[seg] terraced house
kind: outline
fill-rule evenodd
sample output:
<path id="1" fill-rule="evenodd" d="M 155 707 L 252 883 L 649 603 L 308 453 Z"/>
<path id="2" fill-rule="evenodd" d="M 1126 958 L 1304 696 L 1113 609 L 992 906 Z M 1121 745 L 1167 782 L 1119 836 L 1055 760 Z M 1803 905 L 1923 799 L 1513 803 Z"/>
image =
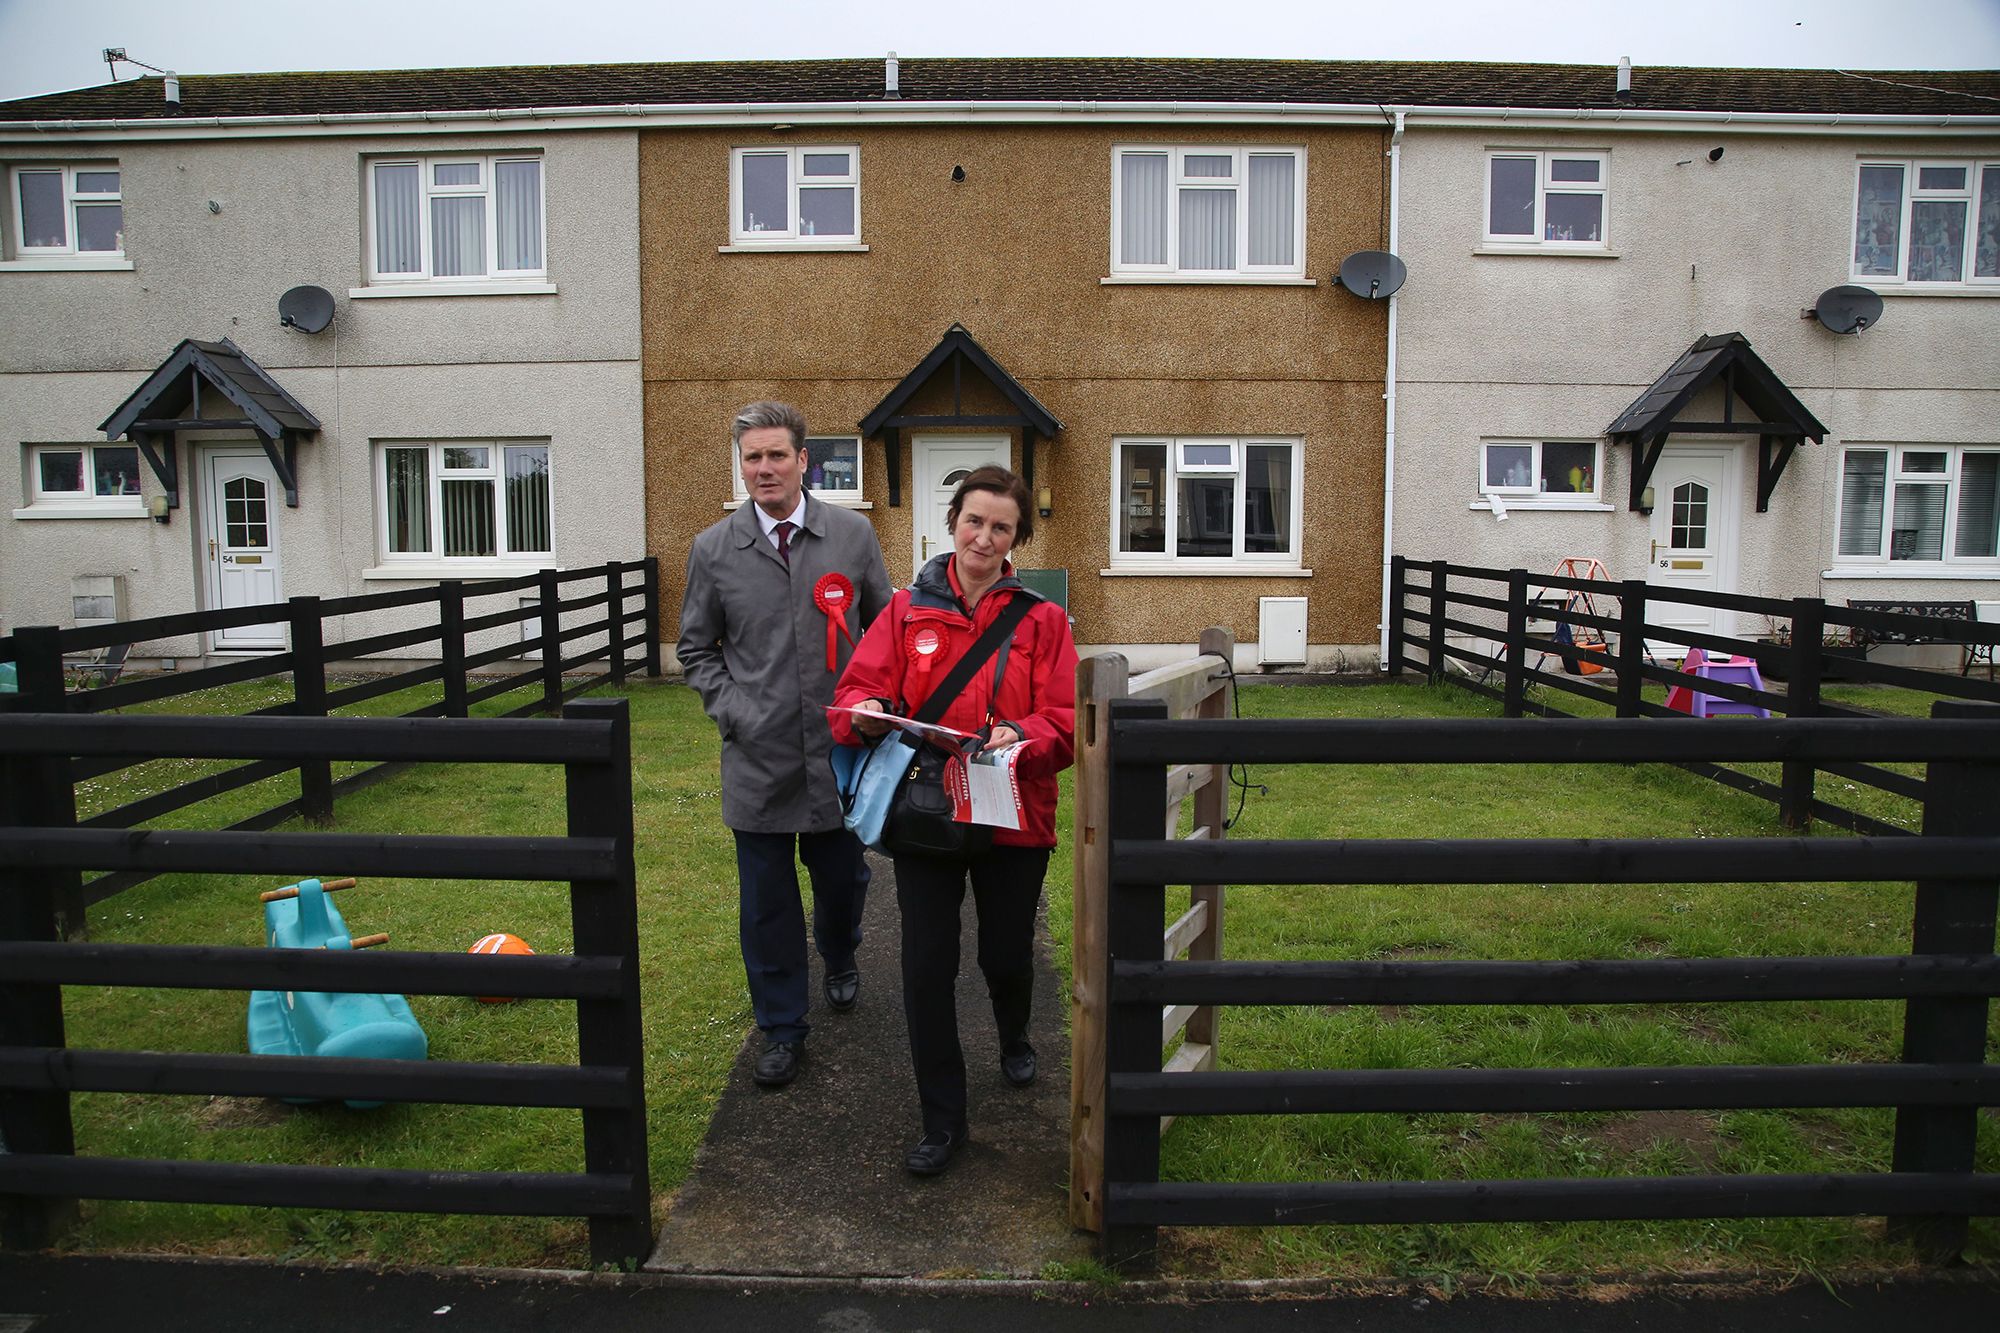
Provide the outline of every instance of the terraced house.
<path id="1" fill-rule="evenodd" d="M 130 614 L 658 554 L 670 632 L 688 542 L 741 497 L 725 423 L 744 400 L 782 396 L 805 409 L 817 492 L 869 513 L 897 578 L 943 542 L 942 503 L 958 473 L 991 458 L 1028 475 L 1044 512 L 1022 564 L 1068 604 L 1080 641 L 1150 659 L 1181 654 L 1208 623 L 1234 630 L 1242 668 L 1369 667 L 1378 659 L 1388 553 L 1535 566 L 1592 554 L 1626 578 L 1697 559 L 1718 590 L 1994 595 L 1995 320 L 2000 236 L 2000 77 L 1354 62 L 890 59 L 180 78 L 175 103 L 152 78 L 0 105 L 9 204 L 0 267 L 0 436 L 21 458 L 0 541 L 0 615 L 7 624 L 67 623 L 76 576 L 119 575 Z M 1858 337 L 1798 319 L 1824 289 L 1845 284 L 1882 292 L 1887 311 Z M 332 294 L 332 324 L 315 335 L 278 324 L 279 294 L 303 284 Z M 1391 250 L 1408 266 L 1402 288 L 1335 281 L 1349 257 Z"/>

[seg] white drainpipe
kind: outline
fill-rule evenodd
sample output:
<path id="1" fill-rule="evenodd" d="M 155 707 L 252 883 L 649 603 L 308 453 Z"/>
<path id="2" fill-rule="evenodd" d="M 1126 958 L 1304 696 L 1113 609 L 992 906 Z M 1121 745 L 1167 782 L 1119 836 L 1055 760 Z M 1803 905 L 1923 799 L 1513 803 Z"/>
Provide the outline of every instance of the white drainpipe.
<path id="1" fill-rule="evenodd" d="M 1377 666 L 1385 671 L 1389 666 L 1390 598 L 1391 563 L 1393 555 L 1396 440 L 1397 345 L 1399 293 L 1392 293 L 1388 299 L 1385 387 L 1385 424 L 1381 588 L 1381 616 Z M 1389 213 L 1387 247 L 1393 255 L 1398 249 L 1400 198 L 1400 148 L 1405 128 L 1406 111 L 1396 110 L 1390 151 Z"/>

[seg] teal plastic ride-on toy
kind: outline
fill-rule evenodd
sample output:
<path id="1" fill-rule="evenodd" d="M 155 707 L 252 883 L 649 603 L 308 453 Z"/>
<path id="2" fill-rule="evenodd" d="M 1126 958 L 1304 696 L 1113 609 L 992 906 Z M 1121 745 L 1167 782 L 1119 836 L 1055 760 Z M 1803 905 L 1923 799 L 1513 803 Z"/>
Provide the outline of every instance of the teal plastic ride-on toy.
<path id="1" fill-rule="evenodd" d="M 259 991 L 251 993 L 248 1011 L 248 1041 L 252 1054 L 422 1060 L 428 1057 L 428 1040 L 404 996 L 398 994 Z M 328 893 L 354 886 L 356 881 L 307 879 L 260 895 L 264 905 L 266 942 L 271 948 L 340 949 L 362 948 L 386 942 L 386 933 L 354 939 Z M 383 1104 L 379 1101 L 345 1099 L 349 1107 L 366 1110 Z M 297 1105 L 319 1099 L 286 1098 Z"/>

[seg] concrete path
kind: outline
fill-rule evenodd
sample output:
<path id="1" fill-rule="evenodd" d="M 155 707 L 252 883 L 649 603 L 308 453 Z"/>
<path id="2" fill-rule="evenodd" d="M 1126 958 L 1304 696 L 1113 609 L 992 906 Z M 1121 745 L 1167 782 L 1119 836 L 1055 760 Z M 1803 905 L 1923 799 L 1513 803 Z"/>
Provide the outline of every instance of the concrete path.
<path id="1" fill-rule="evenodd" d="M 1067 993 L 1050 966 L 1045 921 L 1038 931 L 1038 965 L 1030 1037 L 1040 1056 L 1041 1078 L 1026 1091 L 1002 1081 L 990 1005 L 976 962 L 976 940 L 969 893 L 963 914 L 958 1014 L 968 1071 L 970 1141 L 941 1178 L 913 1178 L 901 1160 L 921 1132 L 902 1009 L 894 874 L 887 860 L 870 854 L 873 871 L 859 957 L 863 991 L 856 1010 L 834 1015 L 822 1003 L 818 959 L 814 959 L 808 1057 L 798 1081 L 781 1091 L 759 1088 L 749 1075 L 762 1041 L 754 1028 L 739 1055 L 691 1174 L 673 1201 L 648 1269 L 660 1272 L 827 1276 L 981 1275 L 1038 1276 L 1051 1262 L 1088 1257 L 1091 1237 L 1073 1234 L 1067 1223 L 1068 1076 Z"/>

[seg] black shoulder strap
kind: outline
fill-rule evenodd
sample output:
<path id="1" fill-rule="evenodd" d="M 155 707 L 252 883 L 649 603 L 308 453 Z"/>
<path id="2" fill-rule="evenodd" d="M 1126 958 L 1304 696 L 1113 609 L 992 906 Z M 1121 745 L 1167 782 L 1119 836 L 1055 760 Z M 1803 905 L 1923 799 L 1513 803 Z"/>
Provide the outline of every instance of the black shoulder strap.
<path id="1" fill-rule="evenodd" d="M 1032 608 L 1036 598 L 1017 594 L 927 698 L 925 703 L 913 716 L 913 720 L 930 723 L 938 720 L 980 667 L 1004 641 L 1008 640 L 1021 621 Z"/>

